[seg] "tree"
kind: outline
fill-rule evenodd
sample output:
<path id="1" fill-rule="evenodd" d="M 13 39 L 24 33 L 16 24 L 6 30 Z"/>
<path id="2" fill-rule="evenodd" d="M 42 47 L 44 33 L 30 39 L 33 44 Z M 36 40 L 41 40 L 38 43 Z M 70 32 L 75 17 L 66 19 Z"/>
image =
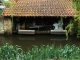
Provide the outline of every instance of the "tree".
<path id="1" fill-rule="evenodd" d="M 68 33 L 76 33 L 79 38 L 78 34 L 79 36 L 80 34 L 80 30 L 77 29 L 80 29 L 79 27 L 80 25 L 79 26 L 80 22 L 80 0 L 71 0 L 72 4 L 72 6 L 75 10 L 76 17 L 75 15 L 74 17 L 74 21 L 72 23 L 68 24 L 69 25 L 65 28 L 69 30 L 67 31 L 66 36 L 66 40 L 68 40 Z"/>
<path id="2" fill-rule="evenodd" d="M 76 10 L 75 14 L 76 12 L 76 16 L 74 16 L 74 21 L 76 22 L 77 20 L 77 27 L 76 25 L 77 29 L 76 28 L 77 32 L 77 39 L 79 37 L 80 33 L 80 0 L 72 0 L 72 5 L 75 10 Z"/>
<path id="3" fill-rule="evenodd" d="M 73 7 L 78 11 L 80 11 L 80 0 L 72 0 Z"/>

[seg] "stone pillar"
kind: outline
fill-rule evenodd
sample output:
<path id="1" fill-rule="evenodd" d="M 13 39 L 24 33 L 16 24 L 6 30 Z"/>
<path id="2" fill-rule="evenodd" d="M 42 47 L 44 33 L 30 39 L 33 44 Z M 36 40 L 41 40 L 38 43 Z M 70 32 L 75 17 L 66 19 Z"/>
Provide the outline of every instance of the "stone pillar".
<path id="1" fill-rule="evenodd" d="M 3 18 L 0 18 L 0 34 L 4 34 L 3 22 Z"/>
<path id="2" fill-rule="evenodd" d="M 4 34 L 11 35 L 12 35 L 12 24 L 11 19 L 7 18 L 5 19 L 4 20 Z"/>

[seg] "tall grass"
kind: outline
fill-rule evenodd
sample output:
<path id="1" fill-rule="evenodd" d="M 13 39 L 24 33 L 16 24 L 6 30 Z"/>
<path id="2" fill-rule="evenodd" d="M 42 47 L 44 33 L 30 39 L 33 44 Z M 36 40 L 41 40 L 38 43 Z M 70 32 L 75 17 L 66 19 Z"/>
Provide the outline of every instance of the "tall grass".
<path id="1" fill-rule="evenodd" d="M 16 45 L 17 46 L 13 46 L 7 43 L 5 45 L 0 47 L 0 60 L 79 60 L 80 58 L 80 48 L 75 45 L 70 45 L 66 44 L 65 46 L 61 46 L 61 44 L 59 47 L 55 47 L 55 45 L 51 44 L 53 45 L 46 45 L 48 46 L 42 45 L 38 48 L 38 46 L 34 46 L 31 50 L 29 50 L 26 52 L 23 51 L 20 47 Z"/>

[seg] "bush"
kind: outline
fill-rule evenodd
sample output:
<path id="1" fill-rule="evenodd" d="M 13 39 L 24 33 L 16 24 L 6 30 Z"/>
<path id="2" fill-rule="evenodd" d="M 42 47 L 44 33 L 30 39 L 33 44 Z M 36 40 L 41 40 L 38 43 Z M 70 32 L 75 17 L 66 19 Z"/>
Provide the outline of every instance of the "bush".
<path id="1" fill-rule="evenodd" d="M 17 45 L 15 46 L 9 45 L 11 44 L 6 43 L 5 45 L 0 47 L 0 59 L 3 60 L 79 60 L 80 58 L 80 48 L 75 45 L 70 45 L 66 44 L 65 46 L 61 46 L 61 45 L 58 47 L 53 46 L 55 45 L 50 45 L 44 46 L 46 45 L 41 45 L 41 46 L 39 49 L 38 46 L 35 46 L 31 49 L 33 50 L 28 50 L 28 51 L 24 53 L 22 49 L 18 46 Z"/>

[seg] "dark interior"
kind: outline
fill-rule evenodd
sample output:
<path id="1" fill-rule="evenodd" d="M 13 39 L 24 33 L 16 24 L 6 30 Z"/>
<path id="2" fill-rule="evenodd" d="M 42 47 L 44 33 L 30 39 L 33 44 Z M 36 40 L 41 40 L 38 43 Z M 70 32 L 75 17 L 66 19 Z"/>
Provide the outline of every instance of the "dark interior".
<path id="1" fill-rule="evenodd" d="M 34 27 L 36 26 L 40 26 L 39 27 L 39 30 L 47 30 L 54 29 L 53 26 L 54 23 L 58 23 L 58 21 L 62 18 L 60 17 L 14 17 L 14 19 L 13 23 L 14 23 L 13 27 L 13 31 L 17 31 L 19 29 L 15 29 L 17 28 L 17 24 L 21 25 L 20 26 L 20 29 L 23 30 L 38 30 L 38 28 Z M 68 24 L 72 18 L 73 17 L 63 17 L 63 29 L 65 29 L 65 28 Z M 23 29 L 22 27 L 23 25 Z"/>

